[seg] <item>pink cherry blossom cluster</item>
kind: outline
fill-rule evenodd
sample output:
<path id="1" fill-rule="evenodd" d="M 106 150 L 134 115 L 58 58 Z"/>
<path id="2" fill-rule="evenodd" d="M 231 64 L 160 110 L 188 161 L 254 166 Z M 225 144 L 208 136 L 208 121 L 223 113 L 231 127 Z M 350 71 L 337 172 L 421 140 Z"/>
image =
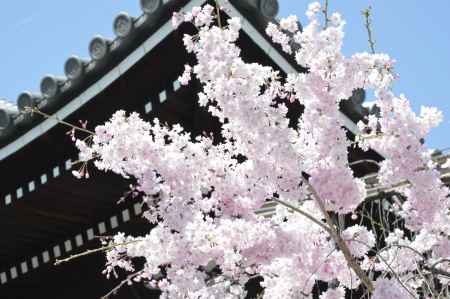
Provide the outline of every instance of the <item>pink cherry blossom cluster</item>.
<path id="1" fill-rule="evenodd" d="M 423 141 L 429 130 L 440 122 L 442 114 L 434 108 L 423 108 L 420 116 L 415 115 L 404 96 L 395 97 L 390 88 L 396 77 L 393 68 L 394 62 L 388 55 L 361 53 L 346 58 L 341 52 L 344 22 L 338 13 L 331 15 L 329 25 L 324 29 L 319 19 L 320 4 L 312 3 L 307 12 L 309 23 L 301 32 L 296 16 L 291 16 L 267 27 L 267 34 L 308 71 L 289 75 L 284 80 L 279 73 L 270 67 L 243 61 L 237 43 L 241 26 L 239 18 L 230 18 L 219 27 L 214 24 L 216 9 L 210 5 L 193 8 L 190 13 L 174 13 L 173 22 L 175 28 L 183 22 L 191 22 L 198 30 L 195 36 L 185 35 L 183 41 L 187 51 L 196 56 L 197 64 L 186 66 L 179 83 L 186 85 L 194 75 L 203 86 L 197 101 L 222 123 L 220 144 L 210 136 L 193 136 L 178 125 L 168 126 L 155 119 L 150 123 L 144 121 L 135 113 L 116 112 L 108 122 L 97 127 L 91 143 L 78 140 L 76 144 L 84 161 L 94 160 L 96 168 L 136 179 L 135 192 L 140 192 L 147 207 L 145 217 L 156 225 L 147 235 L 137 238 L 119 234 L 110 243 L 105 273 L 109 275 L 119 268 L 129 272 L 136 271 L 132 258 L 145 258 L 145 263 L 134 278 L 162 291 L 162 298 L 246 298 L 245 283 L 256 277 L 262 277 L 263 298 L 313 298 L 313 288 L 320 281 L 329 283 L 329 287 L 320 294 L 320 299 L 338 299 L 358 288 L 372 293 L 372 298 L 410 298 L 427 292 L 427 275 L 434 275 L 433 269 L 445 272 L 450 266 L 445 260 L 450 258 L 448 189 L 443 185 Z M 380 232 L 362 225 L 330 226 L 329 217 L 339 218 L 356 212 L 366 198 L 365 183 L 349 168 L 348 151 L 351 144 L 340 115 L 339 104 L 357 88 L 374 89 L 381 112 L 379 116 L 372 115 L 358 126 L 364 134 L 377 137 L 359 141 L 359 146 L 365 150 L 372 148 L 385 155 L 379 175 L 383 187 L 405 182 L 398 191 L 405 199 L 397 211 L 398 216 L 405 220 L 408 233 L 398 230 Z M 289 127 L 288 101 L 297 101 L 305 108 L 295 128 Z M 283 204 L 277 206 L 272 217 L 260 216 L 254 212 L 272 197 Z M 374 290 L 350 263 L 344 249 L 348 250 L 355 262 L 373 282 Z M 343 241 L 341 245 L 331 236 L 336 233 Z"/>

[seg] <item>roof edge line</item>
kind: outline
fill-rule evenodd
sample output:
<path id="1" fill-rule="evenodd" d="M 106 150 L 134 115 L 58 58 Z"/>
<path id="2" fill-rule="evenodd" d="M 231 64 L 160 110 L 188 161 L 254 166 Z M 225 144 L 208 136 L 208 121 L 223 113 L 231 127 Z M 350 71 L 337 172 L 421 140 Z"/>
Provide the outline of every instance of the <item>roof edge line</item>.
<path id="1" fill-rule="evenodd" d="M 170 20 L 169 20 L 132 52 L 126 57 L 116 66 L 89 87 L 83 92 L 65 105 L 53 114 L 60 119 L 64 119 L 88 102 L 105 89 L 129 69 L 149 52 L 174 30 Z M 29 143 L 45 133 L 58 124 L 57 120 L 49 118 L 45 120 L 12 142 L 0 149 L 0 161 L 1 161 L 24 147 Z M 183 11 L 189 11 L 192 7 L 201 5 L 207 0 L 192 0 L 180 9 Z"/>
<path id="2" fill-rule="evenodd" d="M 105 89 L 149 52 L 174 30 L 170 19 L 131 53 L 126 57 L 115 67 L 75 98 L 58 110 L 54 115 L 61 119 L 64 119 L 88 102 Z M 250 22 L 246 17 L 245 17 L 231 4 L 231 16 L 239 17 L 243 20 L 242 25 L 243 30 L 285 73 L 297 73 L 295 69 L 261 34 Z M 0 149 L 0 162 L 22 148 L 35 139 L 48 131 L 59 123 L 54 119 L 47 119 L 17 139 Z M 346 115 L 339 110 L 339 115 L 340 119 L 346 128 L 356 135 L 360 133 L 360 131 L 355 123 Z M 180 9 L 185 12 L 195 6 L 199 6 L 206 2 L 206 0 L 192 0 Z M 223 4 L 223 0 L 219 0 L 219 3 Z"/>

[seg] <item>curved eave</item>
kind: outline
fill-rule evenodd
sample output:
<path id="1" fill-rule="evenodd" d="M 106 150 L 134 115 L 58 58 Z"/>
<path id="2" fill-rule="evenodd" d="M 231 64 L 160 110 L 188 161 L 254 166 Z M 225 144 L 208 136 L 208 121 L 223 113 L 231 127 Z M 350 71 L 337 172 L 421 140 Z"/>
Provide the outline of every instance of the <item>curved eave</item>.
<path id="1" fill-rule="evenodd" d="M 169 20 L 160 27 L 146 40 L 119 63 L 94 83 L 87 88 L 80 94 L 53 114 L 59 119 L 64 119 L 88 102 L 114 82 L 141 59 L 174 30 L 170 20 Z M 253 41 L 253 42 L 265 52 L 281 70 L 287 74 L 298 72 L 297 67 L 293 62 L 288 61 L 278 49 L 254 26 L 248 18 L 244 17 L 238 9 L 231 3 L 229 14 L 233 17 L 240 17 L 242 20 L 242 29 Z M 58 124 L 57 120 L 52 118 L 45 120 L 2 148 L 0 150 L 0 161 L 15 153 L 25 146 L 45 133 Z M 342 112 L 339 113 L 341 121 L 347 129 L 355 135 L 359 133 L 359 130 L 355 123 L 346 115 Z M 192 0 L 180 9 L 183 11 L 189 11 L 192 7 L 204 4 L 208 0 Z M 219 3 L 224 1 L 219 0 Z"/>
<path id="2" fill-rule="evenodd" d="M 174 30 L 170 20 L 159 28 L 145 41 L 134 50 L 125 58 L 97 81 L 91 85 L 79 95 L 75 98 L 71 100 L 65 105 L 53 114 L 58 119 L 64 119 L 88 102 L 93 99 L 121 76 L 141 59 Z M 0 161 L 15 153 L 25 146 L 45 133 L 58 124 L 56 118 L 49 118 L 34 127 L 15 140 L 0 149 Z M 187 11 L 191 10 L 194 6 L 198 6 L 203 4 L 206 0 L 192 0 L 180 10 Z"/>

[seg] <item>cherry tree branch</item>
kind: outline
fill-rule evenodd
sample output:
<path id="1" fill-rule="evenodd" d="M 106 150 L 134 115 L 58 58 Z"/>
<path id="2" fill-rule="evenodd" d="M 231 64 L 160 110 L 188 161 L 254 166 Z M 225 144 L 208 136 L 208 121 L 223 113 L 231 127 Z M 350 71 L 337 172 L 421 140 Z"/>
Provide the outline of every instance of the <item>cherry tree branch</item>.
<path id="1" fill-rule="evenodd" d="M 342 252 L 349 266 L 355 271 L 356 275 L 360 278 L 361 282 L 365 285 L 369 292 L 372 293 L 374 289 L 372 282 L 369 278 L 364 272 L 359 265 L 351 253 L 347 245 L 340 235 L 338 234 L 333 225 L 333 221 L 326 210 L 323 202 L 317 192 L 306 178 L 303 178 L 303 182 L 306 184 L 312 195 L 314 199 L 317 203 L 330 229 L 330 235 L 333 239 L 338 247 Z"/>
<path id="2" fill-rule="evenodd" d="M 222 23 L 220 13 L 220 6 L 218 0 L 215 0 L 216 12 L 217 16 L 216 16 L 218 23 L 219 28 L 223 29 L 222 28 Z"/>
<path id="3" fill-rule="evenodd" d="M 368 41 L 370 49 L 372 54 L 375 54 L 375 42 L 373 39 L 372 25 L 371 14 L 372 7 L 370 5 L 369 7 L 365 9 L 361 12 L 365 19 L 365 26 L 367 31 L 368 37 Z"/>
<path id="4" fill-rule="evenodd" d="M 326 29 L 327 28 L 329 23 L 328 10 L 329 4 L 329 0 L 325 0 L 324 6 L 322 11 L 324 15 L 324 29 Z"/>

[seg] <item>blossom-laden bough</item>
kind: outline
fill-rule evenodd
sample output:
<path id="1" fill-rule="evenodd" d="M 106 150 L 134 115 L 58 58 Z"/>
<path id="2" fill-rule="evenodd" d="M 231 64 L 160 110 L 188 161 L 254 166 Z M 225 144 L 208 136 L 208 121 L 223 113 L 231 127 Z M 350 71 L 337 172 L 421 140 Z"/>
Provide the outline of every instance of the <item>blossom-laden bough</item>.
<path id="1" fill-rule="evenodd" d="M 327 18 L 325 29 L 319 20 L 320 4 L 312 3 L 306 12 L 310 23 L 300 32 L 296 16 L 291 16 L 267 27 L 267 34 L 308 72 L 288 74 L 286 78 L 270 67 L 243 61 L 236 43 L 242 25 L 238 17 L 215 23 L 217 12 L 214 6 L 195 7 L 190 13 L 176 13 L 173 18 L 174 27 L 183 22 L 191 22 L 199 30 L 195 36 L 185 35 L 183 41 L 187 51 L 195 55 L 197 63 L 186 67 L 179 81 L 186 86 L 193 76 L 203 84 L 197 101 L 221 122 L 221 143 L 208 136 L 192 136 L 179 125 L 167 126 L 155 119 L 150 123 L 144 121 L 135 113 L 116 112 L 108 122 L 95 128 L 95 133 L 88 141 L 76 140 L 84 161 L 94 160 L 96 168 L 136 179 L 135 192 L 141 193 L 148 208 L 144 216 L 156 226 L 147 234 L 138 238 L 117 234 L 108 246 L 106 274 L 111 275 L 119 268 L 132 273 L 126 278 L 162 290 L 162 298 L 245 298 L 245 283 L 256 277 L 261 278 L 262 298 L 312 298 L 319 282 L 327 282 L 329 287 L 321 287 L 320 299 L 337 299 L 353 292 L 374 298 L 417 298 L 425 296 L 438 297 L 447 292 L 450 251 L 449 233 L 450 229 L 448 190 L 442 183 L 429 152 L 421 140 L 443 119 L 441 113 L 433 108 L 423 108 L 420 117 L 413 113 L 406 97 L 395 97 L 391 87 L 396 78 L 393 59 L 384 54 L 359 53 L 347 58 L 341 52 L 344 22 L 336 12 Z M 356 144 L 364 150 L 371 148 L 385 155 L 379 174 L 381 185 L 386 187 L 407 181 L 397 189 L 400 199 L 396 199 L 391 210 L 400 225 L 337 225 L 333 219 L 343 215 L 364 215 L 365 183 L 355 176 L 349 165 L 348 148 L 354 142 L 348 138 L 339 115 L 339 102 L 350 97 L 355 89 L 373 89 L 380 112 L 357 125 L 364 134 L 375 138 L 364 138 Z M 304 108 L 296 129 L 289 126 L 287 102 L 298 101 Z M 260 217 L 254 212 L 272 197 L 278 204 L 272 217 Z M 132 260 L 138 257 L 145 260 L 143 268 L 137 269 Z"/>

